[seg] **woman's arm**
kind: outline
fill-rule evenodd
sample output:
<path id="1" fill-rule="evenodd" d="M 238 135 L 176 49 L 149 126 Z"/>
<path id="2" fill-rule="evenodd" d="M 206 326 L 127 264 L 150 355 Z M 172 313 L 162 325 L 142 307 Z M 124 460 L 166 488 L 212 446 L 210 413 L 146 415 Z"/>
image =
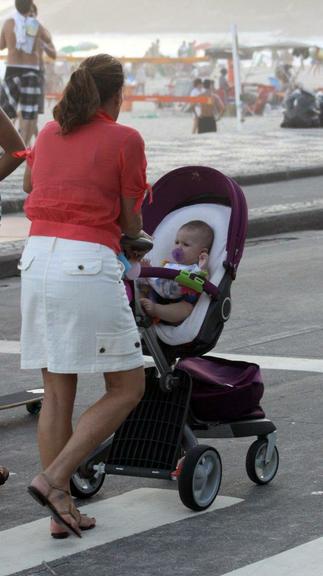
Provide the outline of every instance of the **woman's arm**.
<path id="1" fill-rule="evenodd" d="M 32 189 L 31 170 L 27 163 L 25 169 L 23 184 L 23 191 L 29 194 L 32 190 Z"/>
<path id="2" fill-rule="evenodd" d="M 3 179 L 16 169 L 24 160 L 24 158 L 20 159 L 14 158 L 11 155 L 12 152 L 25 149 L 24 143 L 17 131 L 15 129 L 10 120 L 0 107 L 0 145 L 3 149 L 5 153 L 0 159 L 0 180 Z"/>
<path id="3" fill-rule="evenodd" d="M 136 198 L 127 197 L 123 195 L 121 197 L 121 208 L 119 222 L 121 228 L 121 232 L 133 238 L 138 237 L 141 231 L 142 227 L 142 220 L 141 211 L 135 212 L 134 209 L 137 202 Z"/>

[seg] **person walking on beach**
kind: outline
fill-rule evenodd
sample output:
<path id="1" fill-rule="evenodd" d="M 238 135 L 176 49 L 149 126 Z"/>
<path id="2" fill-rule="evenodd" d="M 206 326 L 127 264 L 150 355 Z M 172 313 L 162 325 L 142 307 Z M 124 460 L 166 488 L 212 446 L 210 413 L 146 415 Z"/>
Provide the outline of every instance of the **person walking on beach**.
<path id="1" fill-rule="evenodd" d="M 46 124 L 39 134 L 26 167 L 24 187 L 29 196 L 25 204 L 25 213 L 31 221 L 30 234 L 20 263 L 22 288 L 21 303 L 22 322 L 21 337 L 21 368 L 26 369 L 41 369 L 45 390 L 38 428 L 39 451 L 43 471 L 35 476 L 27 490 L 40 503 L 48 507 L 52 516 L 50 530 L 53 537 L 62 538 L 72 533 L 81 537 L 81 531 L 94 527 L 95 519 L 80 514 L 73 503 L 69 490 L 70 478 L 80 464 L 99 444 L 116 430 L 141 399 L 145 386 L 143 357 L 140 338 L 122 280 L 123 267 L 118 260 L 121 232 L 135 239 L 142 234 L 141 204 L 149 187 L 146 181 L 146 162 L 143 139 L 135 129 L 117 123 L 122 100 L 124 77 L 121 63 L 107 53 L 86 58 L 73 73 L 54 112 L 54 120 Z M 72 418 L 78 373 L 103 373 L 107 392 L 82 414 L 73 433 Z"/>
<path id="2" fill-rule="evenodd" d="M 208 97 L 209 101 L 206 103 L 202 103 L 200 107 L 200 114 L 198 118 L 198 133 L 215 132 L 217 131 L 217 120 L 219 120 L 223 114 L 225 109 L 224 105 L 221 99 L 217 95 L 214 90 L 211 80 L 205 79 L 203 82 L 204 89 L 202 94 L 204 97 Z"/>
<path id="3" fill-rule="evenodd" d="M 198 118 L 200 114 L 200 105 L 198 104 L 192 104 L 190 108 L 191 111 L 192 109 L 193 115 L 193 122 L 192 133 L 194 134 L 198 132 Z M 201 95 L 203 91 L 203 83 L 201 78 L 196 78 L 193 83 L 193 87 L 190 93 L 191 98 L 192 97 L 197 97 Z"/>
<path id="4" fill-rule="evenodd" d="M 227 69 L 225 68 L 221 68 L 220 72 L 219 83 L 219 89 L 221 98 L 223 102 L 224 106 L 226 106 L 228 102 L 230 87 L 229 83 L 227 79 Z"/>
<path id="5" fill-rule="evenodd" d="M 28 146 L 35 131 L 39 108 L 39 100 L 41 92 L 40 59 L 38 47 L 40 41 L 46 44 L 51 42 L 50 35 L 34 16 L 30 16 L 33 0 L 15 0 L 16 10 L 13 17 L 5 21 L 0 34 L 0 50 L 8 49 L 8 55 L 5 75 L 0 94 L 0 104 L 11 120 L 16 118 L 18 106 L 20 106 L 22 118 L 21 134 L 24 142 Z"/>
<path id="6" fill-rule="evenodd" d="M 54 45 L 50 34 L 48 30 L 46 31 L 50 39 L 47 43 L 42 40 L 38 37 L 36 48 L 38 52 L 39 58 L 40 89 L 38 111 L 38 116 L 44 114 L 45 106 L 45 92 L 46 70 L 46 66 L 44 60 L 44 54 L 52 60 L 56 60 L 56 49 Z M 38 16 L 38 11 L 37 7 L 33 2 L 30 16 L 37 18 Z M 36 122 L 33 136 L 36 138 L 38 134 L 38 127 Z"/>
<path id="7" fill-rule="evenodd" d="M 0 157 L 0 181 L 7 177 L 11 173 L 14 171 L 23 160 L 23 158 L 18 159 L 13 157 L 11 153 L 25 149 L 24 143 L 18 133 L 17 133 L 10 120 L 0 107 L 0 146 L 3 151 Z M 4 466 L 0 465 L 0 486 L 4 484 L 9 477 L 9 470 Z M 0 219 L 1 217 L 1 206 L 0 208 Z"/>

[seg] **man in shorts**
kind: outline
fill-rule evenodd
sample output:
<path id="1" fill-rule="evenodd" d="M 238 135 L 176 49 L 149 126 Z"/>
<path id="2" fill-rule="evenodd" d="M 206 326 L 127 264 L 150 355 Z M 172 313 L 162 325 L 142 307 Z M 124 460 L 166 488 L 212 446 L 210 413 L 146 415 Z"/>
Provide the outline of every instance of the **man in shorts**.
<path id="1" fill-rule="evenodd" d="M 0 99 L 0 105 L 11 119 L 16 119 L 18 106 L 20 106 L 22 118 L 21 135 L 26 145 L 29 145 L 37 123 L 41 90 L 40 57 L 38 48 L 39 42 L 47 43 L 51 42 L 50 35 L 46 30 L 32 14 L 33 0 L 15 0 L 16 11 L 13 16 L 5 21 L 0 36 L 0 50 L 8 49 L 8 53 L 5 77 L 1 88 Z"/>

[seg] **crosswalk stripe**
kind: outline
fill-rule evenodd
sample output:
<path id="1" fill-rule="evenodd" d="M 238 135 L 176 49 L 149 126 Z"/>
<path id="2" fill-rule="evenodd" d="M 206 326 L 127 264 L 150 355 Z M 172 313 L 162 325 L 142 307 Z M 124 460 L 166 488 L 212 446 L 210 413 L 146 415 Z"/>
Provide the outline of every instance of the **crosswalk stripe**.
<path id="1" fill-rule="evenodd" d="M 43 562 L 48 562 L 123 538 L 162 526 L 228 507 L 240 503 L 241 499 L 230 497 L 218 496 L 212 505 L 206 510 L 202 512 L 192 512 L 183 505 L 176 490 L 152 488 L 140 488 L 123 494 L 83 506 L 81 511 L 97 518 L 97 527 L 93 530 L 84 533 L 82 539 L 72 536 L 64 540 L 52 540 L 49 535 L 49 519 L 46 518 L 0 532 L 1 547 L 0 558 L 0 576 L 7 576 L 39 565 Z"/>
<path id="2" fill-rule="evenodd" d="M 264 369 L 298 371 L 323 373 L 323 360 L 314 358 L 304 358 L 273 356 L 260 356 L 256 355 L 221 353 L 211 351 L 206 355 L 233 360 L 240 360 L 257 363 Z M 20 342 L 16 341 L 0 340 L 0 354 L 20 354 Z M 145 362 L 147 366 L 155 364 L 150 356 L 145 356 Z"/>
<path id="3" fill-rule="evenodd" d="M 292 357 L 268 356 L 260 356 L 256 355 L 221 353 L 210 351 L 207 356 L 222 358 L 229 360 L 235 360 L 255 363 L 260 365 L 261 369 L 298 371 L 323 373 L 323 359 L 294 358 Z M 155 364 L 150 356 L 145 356 L 145 362 L 146 366 L 152 366 Z"/>
<path id="4" fill-rule="evenodd" d="M 322 576 L 323 570 L 323 537 L 291 549 L 236 570 L 227 573 L 223 576 L 305 576 Z"/>

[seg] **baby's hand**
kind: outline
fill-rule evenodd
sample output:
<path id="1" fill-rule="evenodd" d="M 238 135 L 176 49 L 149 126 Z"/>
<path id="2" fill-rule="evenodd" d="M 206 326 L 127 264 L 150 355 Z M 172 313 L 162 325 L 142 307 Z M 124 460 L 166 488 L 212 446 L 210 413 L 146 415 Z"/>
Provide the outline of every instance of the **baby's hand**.
<path id="1" fill-rule="evenodd" d="M 140 263 L 141 265 L 141 267 L 150 267 L 151 265 L 151 261 L 148 259 L 142 259 Z"/>
<path id="2" fill-rule="evenodd" d="M 200 253 L 198 265 L 201 270 L 206 270 L 207 268 L 209 257 L 208 253 L 205 251 L 204 251 Z"/>

